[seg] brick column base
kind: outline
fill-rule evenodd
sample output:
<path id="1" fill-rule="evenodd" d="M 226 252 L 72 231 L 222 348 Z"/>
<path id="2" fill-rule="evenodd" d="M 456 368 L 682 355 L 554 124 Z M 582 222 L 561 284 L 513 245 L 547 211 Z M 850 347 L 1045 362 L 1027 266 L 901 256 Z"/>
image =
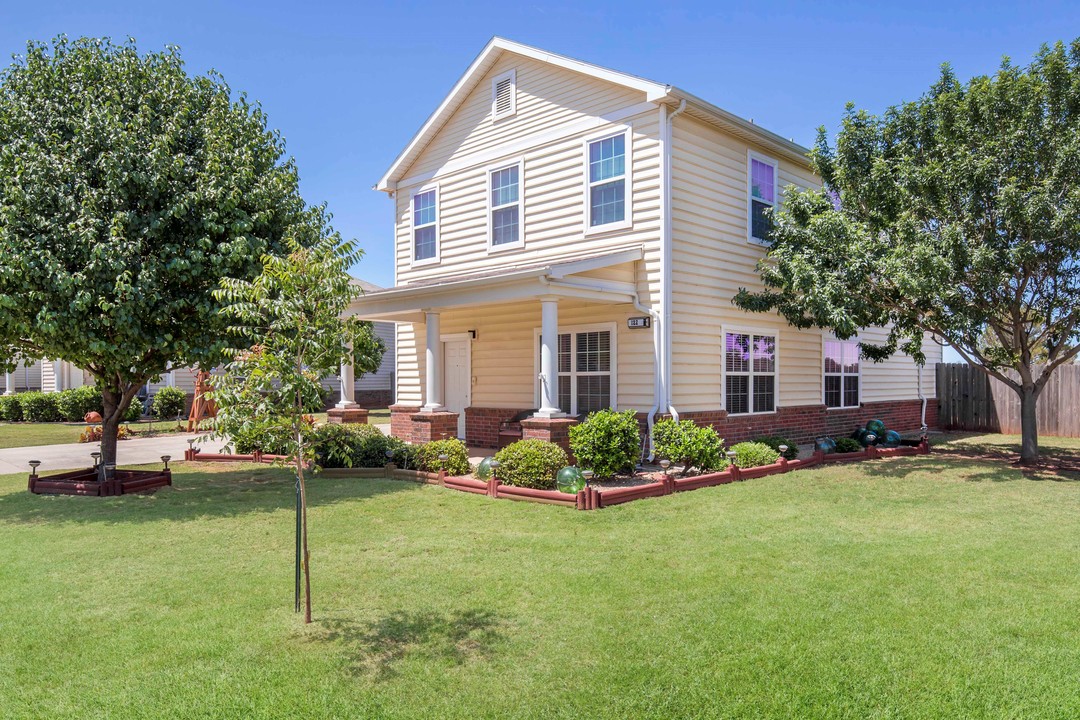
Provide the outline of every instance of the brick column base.
<path id="1" fill-rule="evenodd" d="M 411 416 L 412 436 L 411 442 L 418 444 L 457 437 L 458 427 L 458 413 L 442 411 L 438 412 L 417 412 Z"/>
<path id="2" fill-rule="evenodd" d="M 420 411 L 420 407 L 410 405 L 394 404 L 389 406 L 391 414 L 391 435 L 407 442 L 412 442 L 412 416 Z"/>
<path id="3" fill-rule="evenodd" d="M 343 424 L 348 423 L 363 424 L 367 424 L 368 420 L 368 410 L 363 408 L 339 408 L 335 407 L 327 410 L 328 419 L 328 423 L 333 424 Z"/>
<path id="4" fill-rule="evenodd" d="M 579 422 L 576 418 L 538 418 L 534 417 L 522 421 L 523 439 L 537 438 L 557 444 L 564 449 L 574 462 L 569 443 L 569 428 Z"/>

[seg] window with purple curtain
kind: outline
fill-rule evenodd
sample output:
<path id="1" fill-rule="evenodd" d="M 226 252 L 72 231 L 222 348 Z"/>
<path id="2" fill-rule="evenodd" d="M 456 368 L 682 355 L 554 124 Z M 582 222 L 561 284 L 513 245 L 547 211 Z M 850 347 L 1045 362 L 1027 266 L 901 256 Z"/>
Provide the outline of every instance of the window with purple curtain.
<path id="1" fill-rule="evenodd" d="M 857 341 L 826 341 L 823 348 L 824 360 L 824 402 L 828 408 L 841 408 L 858 407 L 860 403 L 860 353 Z"/>
<path id="2" fill-rule="evenodd" d="M 751 157 L 749 171 L 750 229 L 750 238 L 756 242 L 767 243 L 770 237 L 772 228 L 772 218 L 770 212 L 776 205 L 777 194 L 776 163 Z"/>
<path id="3" fill-rule="evenodd" d="M 724 364 L 726 408 L 729 414 L 772 412 L 776 407 L 776 335 L 729 332 L 725 334 L 724 351 Z"/>

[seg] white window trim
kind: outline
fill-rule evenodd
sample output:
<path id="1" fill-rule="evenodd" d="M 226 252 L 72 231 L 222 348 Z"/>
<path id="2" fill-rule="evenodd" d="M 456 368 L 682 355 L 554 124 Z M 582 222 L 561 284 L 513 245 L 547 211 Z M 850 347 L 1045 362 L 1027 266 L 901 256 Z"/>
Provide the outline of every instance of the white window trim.
<path id="1" fill-rule="evenodd" d="M 441 263 L 441 226 L 440 190 L 438 184 L 420 186 L 410 192 L 408 210 L 409 215 L 410 253 L 410 267 L 421 267 Z M 435 194 L 435 210 L 436 218 L 434 223 L 435 231 L 435 252 L 434 257 L 416 260 L 416 251 L 415 234 L 417 230 L 430 225 L 415 226 L 415 196 L 434 190 Z"/>
<path id="2" fill-rule="evenodd" d="M 752 161 L 756 160 L 772 167 L 774 174 L 774 201 L 772 205 L 774 212 L 780 204 L 779 169 L 778 161 L 772 158 L 748 149 L 746 168 L 746 177 L 747 241 L 752 244 L 765 247 L 769 247 L 771 243 L 754 237 L 752 221 L 753 214 L 752 177 Z"/>
<path id="3" fill-rule="evenodd" d="M 622 231 L 633 227 L 633 140 L 632 125 L 627 124 L 614 130 L 589 135 L 583 138 L 582 148 L 583 160 L 583 199 L 584 235 L 588 236 Z M 624 217 L 622 221 L 595 226 L 591 226 L 591 206 L 590 189 L 592 185 L 589 176 L 589 144 L 621 135 L 625 135 L 624 185 Z M 612 178 L 595 183 L 602 184 L 612 182 Z"/>
<path id="4" fill-rule="evenodd" d="M 825 342 L 852 343 L 858 344 L 861 340 L 857 337 L 846 340 L 841 340 L 832 335 L 826 335 L 822 334 L 822 372 L 821 395 L 822 403 L 825 407 L 827 411 L 835 411 L 855 409 L 862 407 L 864 399 L 863 394 L 862 374 L 863 362 L 861 356 L 859 359 L 859 369 L 857 375 L 858 379 L 859 397 L 859 405 L 843 405 L 844 397 L 843 378 L 852 375 L 848 373 L 828 373 L 828 375 L 837 375 L 841 377 L 841 406 L 831 407 L 827 405 L 825 395 L 825 378 L 827 374 L 824 367 L 825 357 Z"/>
<path id="5" fill-rule="evenodd" d="M 720 341 L 721 389 L 721 400 L 722 406 L 729 417 L 737 418 L 770 415 L 776 414 L 781 407 L 780 398 L 781 378 L 780 380 L 781 337 L 778 329 L 764 327 L 732 326 L 725 325 L 721 327 Z M 727 333 L 735 333 L 755 335 L 768 335 L 774 338 L 774 388 L 774 409 L 769 411 L 753 411 L 753 360 L 751 356 L 749 377 L 750 377 L 748 406 L 751 411 L 744 413 L 731 413 L 728 408 L 727 389 L 726 381 L 728 373 L 726 366 L 726 337 Z"/>
<path id="6" fill-rule="evenodd" d="M 488 169 L 485 176 L 486 180 L 485 190 L 487 197 L 487 244 L 489 253 L 494 253 L 523 248 L 525 244 L 524 180 L 524 162 L 523 157 L 513 161 L 501 163 Z M 514 243 L 507 243 L 497 245 L 493 243 L 493 230 L 492 220 L 494 210 L 512 206 L 513 202 L 496 207 L 492 205 L 491 176 L 496 172 L 516 166 L 518 169 L 518 200 L 516 204 L 518 208 L 519 226 L 518 241 Z"/>
<path id="7" fill-rule="evenodd" d="M 516 115 L 516 70 L 512 69 L 492 78 L 491 85 L 491 110 L 492 120 L 496 121 Z M 506 79 L 510 79 L 511 83 L 511 103 L 508 111 L 501 113 L 496 113 L 497 91 L 498 84 Z"/>
<path id="8" fill-rule="evenodd" d="M 557 335 L 571 334 L 571 379 L 578 374 L 574 369 L 576 348 L 574 334 L 579 332 L 602 331 L 610 331 L 611 347 L 610 392 L 612 400 L 612 408 L 618 410 L 618 384 L 617 380 L 618 356 L 618 324 L 614 322 L 605 322 L 580 325 L 562 326 L 558 328 Z M 541 406 L 541 394 L 539 377 L 540 373 L 541 327 L 534 327 L 534 401 L 536 408 Z M 571 396 L 572 409 L 576 411 L 576 381 L 572 379 L 570 392 Z M 575 416 L 580 413 L 570 412 L 568 414 Z M 558 366 L 558 360 L 556 356 L 556 370 Z M 603 374 L 601 373 L 583 373 L 587 374 Z M 557 376 L 563 374 L 556 371 Z"/>

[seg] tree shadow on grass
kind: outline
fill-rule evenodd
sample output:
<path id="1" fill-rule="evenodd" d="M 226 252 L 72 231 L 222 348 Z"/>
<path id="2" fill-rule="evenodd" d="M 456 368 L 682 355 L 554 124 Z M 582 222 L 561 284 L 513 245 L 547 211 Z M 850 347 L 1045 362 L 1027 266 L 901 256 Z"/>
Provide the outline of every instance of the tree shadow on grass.
<path id="1" fill-rule="evenodd" d="M 868 477 L 901 478 L 916 473 L 942 474 L 946 473 L 958 476 L 969 482 L 1009 482 L 1023 480 L 1062 482 L 1080 482 L 1080 454 L 1066 450 L 1046 453 L 1041 464 L 1033 467 L 1018 466 L 1019 454 L 999 445 L 965 445 L 936 446 L 930 455 L 868 462 L 860 466 Z"/>
<path id="2" fill-rule="evenodd" d="M 456 666 L 492 657 L 498 646 L 506 639 L 505 630 L 508 624 L 505 619 L 487 610 L 472 609 L 447 613 L 431 611 L 412 612 L 398 611 L 368 623 L 334 619 L 321 621 L 322 630 L 311 637 L 315 641 L 337 644 L 344 649 L 349 661 L 349 671 L 355 676 L 381 681 L 394 677 L 401 662 L 411 658 L 449 663 Z"/>
<path id="3" fill-rule="evenodd" d="M 101 498 L 95 497 L 36 495 L 24 490 L 0 495 L 0 523 L 19 523 L 32 524 L 56 522 L 119 524 L 229 517 L 294 509 L 295 505 L 294 475 L 287 469 L 262 466 L 250 467 L 238 466 L 198 468 L 187 465 L 174 472 L 173 485 L 150 493 Z M 316 475 L 308 480 L 309 507 L 313 509 L 343 501 L 369 498 L 388 493 L 416 490 L 417 484 L 390 480 L 329 477 Z"/>

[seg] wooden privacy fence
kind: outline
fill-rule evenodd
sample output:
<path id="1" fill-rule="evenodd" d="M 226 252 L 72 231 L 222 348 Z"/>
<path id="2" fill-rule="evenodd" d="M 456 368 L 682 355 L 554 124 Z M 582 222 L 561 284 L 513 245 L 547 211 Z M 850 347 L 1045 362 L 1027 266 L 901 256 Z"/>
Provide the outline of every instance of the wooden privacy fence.
<path id="1" fill-rule="evenodd" d="M 939 423 L 943 429 L 951 429 L 1019 434 L 1021 430 L 1020 398 L 1014 391 L 1003 383 L 964 363 L 937 364 L 936 374 L 939 409 Z M 1062 365 L 1056 369 L 1039 397 L 1037 407 L 1039 433 L 1043 435 L 1069 437 L 1080 437 L 1080 365 Z"/>

